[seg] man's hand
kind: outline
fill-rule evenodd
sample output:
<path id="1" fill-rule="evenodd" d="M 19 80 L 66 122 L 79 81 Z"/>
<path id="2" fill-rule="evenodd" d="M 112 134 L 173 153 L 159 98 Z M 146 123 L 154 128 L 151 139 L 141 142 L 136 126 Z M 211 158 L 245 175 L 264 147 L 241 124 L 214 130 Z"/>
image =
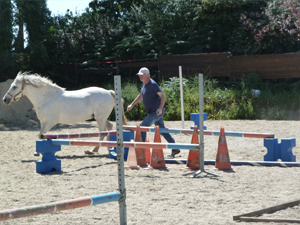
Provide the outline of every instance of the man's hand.
<path id="1" fill-rule="evenodd" d="M 127 111 L 130 111 L 133 107 L 133 105 L 131 104 L 127 107 Z"/>
<path id="2" fill-rule="evenodd" d="M 162 113 L 162 109 L 158 108 L 156 111 L 157 116 L 158 115 L 161 115 Z"/>
<path id="3" fill-rule="evenodd" d="M 131 104 L 127 107 L 127 111 L 130 111 L 133 107 L 135 104 L 139 103 L 142 99 L 142 94 L 140 93 Z"/>

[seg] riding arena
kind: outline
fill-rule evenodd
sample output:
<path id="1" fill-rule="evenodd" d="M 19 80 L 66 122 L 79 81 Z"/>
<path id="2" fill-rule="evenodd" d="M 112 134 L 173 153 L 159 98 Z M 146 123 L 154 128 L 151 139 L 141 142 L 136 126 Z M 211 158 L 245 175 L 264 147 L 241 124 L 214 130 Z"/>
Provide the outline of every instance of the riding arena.
<path id="1" fill-rule="evenodd" d="M 221 169 L 215 164 L 219 156 L 221 132 L 216 135 L 205 132 L 201 139 L 201 120 L 199 132 L 200 138 L 196 144 L 193 132 L 194 121 L 185 121 L 185 129 L 190 130 L 190 133 L 176 132 L 172 134 L 177 144 L 182 147 L 180 154 L 173 159 L 168 156 L 171 152 L 171 148 L 162 148 L 166 166 L 162 169 L 124 169 L 124 184 L 121 190 L 126 189 L 126 193 L 120 193 L 120 161 L 111 158 L 106 145 L 102 145 L 97 152 L 93 150 L 97 143 L 105 142 L 97 136 L 87 138 L 61 139 L 49 139 L 60 143 L 61 149 L 54 154 L 61 163 L 61 169 L 45 173 L 37 173 L 37 165 L 44 155 L 34 156 L 40 136 L 40 121 L 29 118 L 24 124 L 0 123 L 1 169 L 0 177 L 1 187 L 0 215 L 5 210 L 10 211 L 9 218 L 27 209 L 37 215 L 2 221 L 0 216 L 0 224 L 121 224 L 120 207 L 126 207 L 127 224 L 250 224 L 245 221 L 251 221 L 255 224 L 276 224 L 280 221 L 284 224 L 300 221 L 299 190 L 300 182 L 298 178 L 300 149 L 296 142 L 300 137 L 298 130 L 300 121 L 234 120 L 202 121 L 209 131 L 219 131 L 223 126 L 226 136 L 227 162 L 254 162 L 250 164 L 232 164 L 230 169 Z M 77 123 L 72 125 L 57 124 L 47 133 L 58 134 L 98 133 L 99 124 L 95 121 Z M 203 143 L 203 158 L 205 170 L 193 177 L 190 176 L 198 170 L 185 170 L 191 151 L 200 151 Z M 128 121 L 128 125 L 119 124 L 117 119 L 105 132 L 117 137 L 113 147 L 110 142 L 109 148 L 117 147 L 117 154 L 120 149 L 118 137 L 119 128 L 137 127 L 141 121 Z M 290 156 L 291 162 L 282 161 L 283 156 L 271 164 L 266 159 L 279 147 Z M 181 130 L 182 125 L 181 121 L 165 121 L 166 128 Z M 254 134 L 275 134 L 271 137 L 240 137 L 239 133 Z M 273 150 L 268 147 L 265 139 L 278 139 Z M 156 132 L 146 132 L 151 143 L 156 142 Z M 161 144 L 148 144 L 159 149 L 166 142 L 162 137 Z M 267 210 L 263 209 L 292 202 L 292 204 Z M 70 210 L 58 210 L 65 203 L 69 205 Z M 76 146 L 63 143 L 72 142 L 87 143 Z M 283 144 L 286 139 L 291 144 L 284 148 Z M 126 204 L 122 206 L 122 197 L 126 196 Z M 123 147 L 133 146 L 128 143 L 124 140 Z M 50 213 L 38 213 L 48 208 Z M 188 150 L 188 145 L 196 147 Z M 86 150 L 94 154 L 85 154 Z M 256 214 L 249 213 L 260 211 Z"/>

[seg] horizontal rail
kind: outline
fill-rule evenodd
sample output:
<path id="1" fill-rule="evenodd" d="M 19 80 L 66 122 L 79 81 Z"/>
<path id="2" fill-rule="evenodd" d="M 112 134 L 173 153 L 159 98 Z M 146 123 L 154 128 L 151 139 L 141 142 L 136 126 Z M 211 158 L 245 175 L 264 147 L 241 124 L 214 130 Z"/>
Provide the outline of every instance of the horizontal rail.
<path id="1" fill-rule="evenodd" d="M 75 199 L 65 200 L 63 201 L 40 205 L 14 209 L 4 210 L 0 211 L 0 221 L 5 221 L 5 220 L 21 218 L 34 216 L 44 214 L 56 212 L 78 208 L 101 204 L 115 201 L 119 201 L 120 197 L 120 194 L 116 192 L 112 192 L 110 193 L 106 193 L 106 194 L 84 197 Z"/>
<path id="2" fill-rule="evenodd" d="M 124 147 L 129 148 L 129 147 L 138 148 L 144 148 L 165 149 L 182 149 L 195 150 L 199 150 L 199 144 L 191 144 L 171 143 L 159 143 L 139 142 L 123 142 Z M 54 139 L 50 142 L 54 145 L 64 145 L 85 146 L 90 146 L 109 147 L 117 147 L 117 142 L 115 141 L 96 141 L 76 140 L 66 140 Z"/>
<path id="3" fill-rule="evenodd" d="M 41 135 L 41 139 L 65 139 L 80 138 L 99 137 L 112 136 L 116 136 L 116 131 L 114 130 L 110 130 L 112 131 L 107 131 L 88 133 L 69 133 L 47 134 L 43 134 Z M 254 138 L 273 138 L 276 136 L 273 134 L 265 133 L 243 132 L 239 132 L 225 131 L 225 136 L 235 137 Z M 184 129 L 164 128 L 160 128 L 160 133 L 167 133 L 182 134 L 191 135 L 193 134 L 193 130 L 189 129 Z M 151 127 L 141 126 L 140 129 L 141 132 L 155 132 L 155 127 Z M 204 130 L 204 135 L 217 136 L 219 136 L 220 132 L 218 131 L 212 131 Z M 124 126 L 123 129 L 125 130 L 136 131 L 138 127 L 134 126 Z M 199 134 L 199 129 L 198 132 Z"/>
<path id="4" fill-rule="evenodd" d="M 239 132 L 225 131 L 225 136 L 234 137 L 254 138 L 274 138 L 275 136 L 274 134 L 262 133 Z M 206 135 L 219 136 L 220 132 L 221 131 L 210 131 L 204 130 L 204 135 Z"/>
<path id="5" fill-rule="evenodd" d="M 238 132 L 226 131 L 225 134 L 225 136 L 237 137 L 254 138 L 274 138 L 275 136 L 274 134 L 264 133 L 244 132 Z M 160 128 L 160 133 L 167 133 L 184 134 L 188 134 L 192 135 L 193 134 L 193 130 L 191 129 L 182 129 L 164 128 Z M 141 126 L 140 129 L 141 132 L 155 132 L 155 127 L 151 127 Z M 220 132 L 221 131 L 214 131 L 204 130 L 204 135 L 206 135 L 219 136 Z M 126 130 L 136 131 L 137 127 L 135 126 L 123 126 L 123 129 Z M 198 129 L 198 133 L 199 135 L 199 131 Z"/>
<path id="6" fill-rule="evenodd" d="M 239 165 L 258 166 L 270 166 L 287 167 L 300 167 L 300 163 L 298 162 L 285 162 L 267 161 L 230 161 L 231 165 Z M 184 159 L 165 159 L 165 163 L 172 164 L 186 164 L 188 160 Z M 207 165 L 215 165 L 215 160 L 204 160 L 204 164 Z"/>
<path id="7" fill-rule="evenodd" d="M 95 132 L 89 133 L 67 133 L 49 134 L 43 134 L 41 135 L 41 139 L 63 139 L 80 138 L 98 137 L 112 136 L 116 136 L 116 131 L 114 130 L 112 130 L 110 131 Z"/>

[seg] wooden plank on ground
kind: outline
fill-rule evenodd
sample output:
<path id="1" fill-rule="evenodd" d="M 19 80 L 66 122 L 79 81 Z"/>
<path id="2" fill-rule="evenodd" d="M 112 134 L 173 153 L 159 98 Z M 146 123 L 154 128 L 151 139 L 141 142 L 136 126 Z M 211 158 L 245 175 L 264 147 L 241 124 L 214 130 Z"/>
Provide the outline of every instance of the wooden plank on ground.
<path id="1" fill-rule="evenodd" d="M 259 216 L 263 214 L 271 213 L 276 211 L 281 210 L 286 208 L 295 206 L 300 204 L 300 200 L 295 200 L 297 201 L 294 201 L 282 204 L 276 206 L 270 207 L 256 211 L 240 215 L 236 216 L 233 216 L 233 220 L 241 220 L 241 218 L 248 219 L 252 217 Z M 253 219 L 255 219 L 254 217 Z M 263 219 L 262 217 L 261 219 Z"/>
<path id="2" fill-rule="evenodd" d="M 286 219 L 270 218 L 265 218 L 249 217 L 240 217 L 239 219 L 240 221 L 251 222 L 270 222 L 287 223 L 300 223 L 300 220 L 298 219 Z"/>

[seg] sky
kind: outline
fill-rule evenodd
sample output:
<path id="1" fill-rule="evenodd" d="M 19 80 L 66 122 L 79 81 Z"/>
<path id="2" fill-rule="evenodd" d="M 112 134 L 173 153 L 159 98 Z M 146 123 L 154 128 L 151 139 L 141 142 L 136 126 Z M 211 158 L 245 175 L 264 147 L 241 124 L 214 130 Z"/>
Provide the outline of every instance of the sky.
<path id="1" fill-rule="evenodd" d="M 52 13 L 52 15 L 56 15 L 60 14 L 64 15 L 68 8 L 69 10 L 73 12 L 74 15 L 75 11 L 79 12 L 77 13 L 81 13 L 83 12 L 85 8 L 87 8 L 89 4 L 92 0 L 47 0 L 47 5 L 49 9 Z"/>

